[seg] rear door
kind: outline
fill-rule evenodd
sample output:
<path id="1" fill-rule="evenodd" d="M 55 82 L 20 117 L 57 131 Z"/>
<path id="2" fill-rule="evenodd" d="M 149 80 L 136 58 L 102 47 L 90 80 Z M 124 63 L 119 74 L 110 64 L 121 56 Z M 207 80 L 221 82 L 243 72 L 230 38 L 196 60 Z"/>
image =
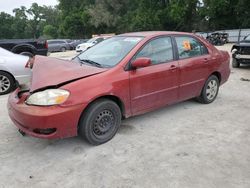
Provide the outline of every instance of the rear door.
<path id="1" fill-rule="evenodd" d="M 147 43 L 139 52 L 133 59 L 144 57 L 150 58 L 152 62 L 152 65 L 147 67 L 141 68 L 134 70 L 130 70 L 130 85 L 131 107 L 133 115 L 139 114 L 164 105 L 172 103 L 176 101 L 178 97 L 178 61 L 174 60 L 174 56 L 171 37 L 166 36 L 154 39 Z"/>
<path id="2" fill-rule="evenodd" d="M 205 46 L 202 42 L 195 38 L 190 36 L 176 36 L 175 38 L 176 42 L 178 57 L 179 57 L 180 79 L 179 99 L 182 100 L 190 99 L 199 95 L 207 77 L 209 72 L 209 65 L 211 62 L 211 56 L 208 52 L 207 48 Z"/>

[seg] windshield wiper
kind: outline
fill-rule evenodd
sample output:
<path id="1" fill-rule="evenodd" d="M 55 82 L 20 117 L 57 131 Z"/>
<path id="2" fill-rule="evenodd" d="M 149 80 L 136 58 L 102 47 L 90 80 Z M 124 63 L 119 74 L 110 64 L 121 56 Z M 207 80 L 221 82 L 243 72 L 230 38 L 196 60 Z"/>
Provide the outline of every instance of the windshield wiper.
<path id="1" fill-rule="evenodd" d="M 85 62 L 89 64 L 93 65 L 97 67 L 103 67 L 101 64 L 91 60 L 87 59 L 80 59 L 81 62 Z"/>

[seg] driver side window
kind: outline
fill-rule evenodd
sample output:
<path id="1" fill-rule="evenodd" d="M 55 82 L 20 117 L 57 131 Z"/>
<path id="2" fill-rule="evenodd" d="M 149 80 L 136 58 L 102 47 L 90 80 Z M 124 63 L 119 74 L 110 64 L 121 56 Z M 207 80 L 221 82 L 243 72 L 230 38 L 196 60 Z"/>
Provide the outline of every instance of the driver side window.
<path id="1" fill-rule="evenodd" d="M 167 62 L 173 60 L 173 51 L 171 39 L 170 37 L 162 37 L 153 40 L 146 44 L 140 52 L 136 55 L 135 59 L 143 57 L 150 58 L 153 65 L 154 64 L 158 64 Z"/>

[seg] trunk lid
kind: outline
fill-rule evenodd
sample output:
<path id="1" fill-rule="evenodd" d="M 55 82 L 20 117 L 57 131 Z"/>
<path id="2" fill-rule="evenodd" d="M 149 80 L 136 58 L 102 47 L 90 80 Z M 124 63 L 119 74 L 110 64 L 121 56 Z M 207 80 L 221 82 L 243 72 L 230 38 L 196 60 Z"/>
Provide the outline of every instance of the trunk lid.
<path id="1" fill-rule="evenodd" d="M 60 85 L 61 84 L 70 82 L 79 79 L 97 74 L 105 71 L 108 69 L 91 66 L 90 66 L 82 64 L 82 65 L 76 62 L 54 58 L 47 57 L 41 56 L 35 56 L 32 72 L 33 72 L 30 87 L 30 92 L 34 92 L 35 90 L 42 89 L 47 87 L 51 87 Z"/>

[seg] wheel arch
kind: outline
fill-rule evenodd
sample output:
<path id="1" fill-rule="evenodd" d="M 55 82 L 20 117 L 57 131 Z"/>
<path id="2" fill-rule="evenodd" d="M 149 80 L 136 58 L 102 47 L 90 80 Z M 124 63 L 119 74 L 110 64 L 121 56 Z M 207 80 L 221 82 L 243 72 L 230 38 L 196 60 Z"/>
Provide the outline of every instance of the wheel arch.
<path id="1" fill-rule="evenodd" d="M 0 72 L 2 72 L 6 73 L 12 77 L 14 81 L 15 86 L 13 87 L 17 88 L 19 85 L 19 83 L 13 75 L 13 74 L 5 70 L 1 70 L 0 68 Z"/>
<path id="2" fill-rule="evenodd" d="M 221 82 L 221 73 L 217 71 L 213 72 L 211 75 L 210 74 L 208 78 L 213 75 L 217 77 L 219 81 L 220 84 Z"/>
<path id="3" fill-rule="evenodd" d="M 29 52 L 33 54 L 35 53 L 36 49 L 31 45 L 26 44 L 24 45 L 17 45 L 14 47 L 13 47 L 11 51 L 14 53 L 15 53 L 19 54 L 23 52 Z"/>
<path id="4" fill-rule="evenodd" d="M 119 107 L 121 111 L 122 117 L 123 118 L 125 118 L 125 107 L 123 101 L 118 97 L 114 95 L 104 95 L 100 96 L 92 100 L 86 107 L 82 112 L 79 119 L 77 126 L 77 133 L 79 129 L 79 124 L 83 115 L 92 104 L 101 99 L 107 99 L 112 101 L 116 103 Z"/>
<path id="5" fill-rule="evenodd" d="M 17 81 L 13 75 L 13 74 L 5 70 L 1 70 L 0 68 L 0 72 L 4 72 L 8 74 L 12 77 L 15 82 L 17 82 Z"/>
<path id="6" fill-rule="evenodd" d="M 83 111 L 82 114 L 95 102 L 101 99 L 107 99 L 112 101 L 116 103 L 119 107 L 121 111 L 122 117 L 124 118 L 126 113 L 125 112 L 125 106 L 122 100 L 118 97 L 114 95 L 101 95 L 103 96 L 98 96 L 98 97 L 93 99 L 87 106 Z"/>

